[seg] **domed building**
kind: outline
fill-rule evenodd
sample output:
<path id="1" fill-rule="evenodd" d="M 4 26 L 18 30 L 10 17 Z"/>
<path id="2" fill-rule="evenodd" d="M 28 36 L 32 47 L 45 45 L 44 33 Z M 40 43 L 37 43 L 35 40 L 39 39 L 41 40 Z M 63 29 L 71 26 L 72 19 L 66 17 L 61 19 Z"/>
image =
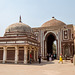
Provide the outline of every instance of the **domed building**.
<path id="1" fill-rule="evenodd" d="M 34 33 L 38 36 L 38 42 L 39 40 L 41 45 L 40 49 L 42 56 L 43 59 L 46 59 L 47 54 L 51 55 L 56 54 L 56 58 L 59 59 L 60 54 L 64 55 L 62 56 L 65 57 L 65 54 L 68 58 L 73 57 L 74 53 L 74 29 L 73 24 L 70 24 L 68 25 L 61 21 L 56 19 L 57 18 L 52 17 L 52 19 L 48 21 L 41 25 L 41 27 L 35 28 L 33 28 Z M 54 42 L 56 45 L 56 49 L 54 52 L 53 48 L 54 50 L 53 46 Z"/>
<path id="2" fill-rule="evenodd" d="M 20 23 L 15 23 L 8 26 L 6 29 L 3 37 L 0 37 L 0 62 L 5 63 L 11 62 L 12 63 L 22 63 L 27 64 L 32 58 L 32 62 L 34 62 L 38 60 L 38 54 L 41 54 L 43 59 L 46 59 L 47 55 L 47 54 L 51 55 L 55 54 L 56 55 L 56 59 L 59 59 L 60 54 L 62 54 L 64 58 L 65 56 L 65 55 L 69 58 L 73 57 L 73 56 L 75 52 L 74 50 L 75 46 L 74 48 L 75 42 L 74 44 L 75 38 L 74 40 L 75 36 L 74 34 L 75 28 L 73 24 L 70 24 L 68 25 L 61 21 L 56 19 L 57 18 L 52 17 L 52 19 L 48 21 L 41 25 L 41 27 L 32 28 L 29 26 L 21 22 L 21 16 L 19 22 Z M 54 44 L 56 44 L 55 50 L 54 48 Z"/>
<path id="3" fill-rule="evenodd" d="M 10 25 L 6 28 L 5 33 L 3 37 L 0 37 L 0 62 L 7 63 L 22 63 L 27 64 L 30 60 L 31 59 L 30 54 L 32 57 L 32 62 L 33 62 L 37 61 L 38 57 L 38 52 L 40 45 L 40 44 L 37 39 L 37 37 L 33 32 L 31 27 L 21 22 L 21 16 L 20 19 L 19 23 L 15 23 L 11 25 Z"/>

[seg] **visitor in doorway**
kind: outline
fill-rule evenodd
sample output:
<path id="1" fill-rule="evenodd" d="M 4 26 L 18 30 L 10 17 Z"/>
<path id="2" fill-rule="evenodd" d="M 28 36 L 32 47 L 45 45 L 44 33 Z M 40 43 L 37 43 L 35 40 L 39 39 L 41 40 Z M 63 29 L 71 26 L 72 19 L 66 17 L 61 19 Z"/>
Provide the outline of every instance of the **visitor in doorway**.
<path id="1" fill-rule="evenodd" d="M 53 55 L 54 59 L 56 59 L 56 54 Z"/>
<path id="2" fill-rule="evenodd" d="M 67 55 L 65 53 L 65 60 L 67 63 Z"/>
<path id="3" fill-rule="evenodd" d="M 49 54 L 47 52 L 47 61 L 49 61 Z"/>
<path id="4" fill-rule="evenodd" d="M 49 53 L 49 57 L 51 57 L 51 53 Z"/>
<path id="5" fill-rule="evenodd" d="M 63 65 L 63 63 L 62 54 L 61 54 L 59 59 L 60 59 L 58 63 L 62 62 Z"/>
<path id="6" fill-rule="evenodd" d="M 50 55 L 49 60 L 52 61 L 52 57 Z"/>
<path id="7" fill-rule="evenodd" d="M 40 53 L 38 58 L 39 60 L 39 65 L 41 62 L 41 54 Z"/>
<path id="8" fill-rule="evenodd" d="M 57 58 L 57 54 L 55 52 L 55 60 Z"/>
<path id="9" fill-rule="evenodd" d="M 32 62 L 32 55 L 30 53 L 30 65 Z"/>
<path id="10" fill-rule="evenodd" d="M 51 54 L 51 60 L 55 59 L 53 58 L 53 54 Z"/>

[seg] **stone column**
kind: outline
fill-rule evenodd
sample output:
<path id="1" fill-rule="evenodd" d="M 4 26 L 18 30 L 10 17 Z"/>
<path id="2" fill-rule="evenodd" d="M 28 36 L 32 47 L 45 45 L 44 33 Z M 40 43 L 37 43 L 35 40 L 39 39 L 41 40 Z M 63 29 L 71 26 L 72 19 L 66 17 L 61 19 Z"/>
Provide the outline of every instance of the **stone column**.
<path id="1" fill-rule="evenodd" d="M 75 64 L 75 56 L 74 54 L 73 61 L 74 66 Z"/>
<path id="2" fill-rule="evenodd" d="M 30 53 L 31 51 L 29 49 L 29 62 L 30 60 Z"/>
<path id="3" fill-rule="evenodd" d="M 37 62 L 38 60 L 38 49 L 37 51 Z"/>
<path id="4" fill-rule="evenodd" d="M 75 53 L 75 38 L 74 40 L 74 55 Z"/>
<path id="5" fill-rule="evenodd" d="M 18 47 L 16 45 L 15 50 L 15 64 L 19 63 L 18 62 Z"/>
<path id="6" fill-rule="evenodd" d="M 3 52 L 3 63 L 5 63 L 7 55 L 7 52 L 6 47 L 3 47 L 4 51 Z"/>
<path id="7" fill-rule="evenodd" d="M 35 56 L 35 49 L 34 52 L 34 63 L 36 61 Z"/>
<path id="8" fill-rule="evenodd" d="M 57 59 L 59 59 L 60 53 L 60 40 L 59 37 L 60 39 L 59 33 L 58 31 L 58 52 Z"/>
<path id="9" fill-rule="evenodd" d="M 45 57 L 47 56 L 47 45 L 46 44 L 47 44 L 45 39 Z"/>
<path id="10" fill-rule="evenodd" d="M 27 64 L 27 46 L 24 46 L 24 64 Z"/>

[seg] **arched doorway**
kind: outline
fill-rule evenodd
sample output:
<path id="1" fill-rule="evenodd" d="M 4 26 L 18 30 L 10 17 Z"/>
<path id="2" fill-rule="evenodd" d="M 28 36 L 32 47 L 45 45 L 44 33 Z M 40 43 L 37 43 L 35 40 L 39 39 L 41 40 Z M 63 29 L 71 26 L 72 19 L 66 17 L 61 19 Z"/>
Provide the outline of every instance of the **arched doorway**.
<path id="1" fill-rule="evenodd" d="M 53 53 L 57 54 L 57 41 L 56 37 L 54 33 L 51 32 L 47 34 L 46 37 L 46 50 L 48 54 L 55 54 Z M 56 50 L 54 52 L 54 47 L 53 49 L 54 45 L 56 45 Z"/>

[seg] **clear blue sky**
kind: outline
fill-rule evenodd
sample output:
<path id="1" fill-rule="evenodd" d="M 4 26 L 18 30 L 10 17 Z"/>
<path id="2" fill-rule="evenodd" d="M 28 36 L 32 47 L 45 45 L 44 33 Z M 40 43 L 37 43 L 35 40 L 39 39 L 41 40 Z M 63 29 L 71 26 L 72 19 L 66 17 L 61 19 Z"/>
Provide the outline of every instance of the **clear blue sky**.
<path id="1" fill-rule="evenodd" d="M 67 24 L 75 24 L 75 0 L 0 0 L 0 36 L 3 36 L 4 33 L 6 28 L 10 25 L 19 21 L 19 17 L 21 14 L 22 18 L 22 22 L 32 27 L 39 27 L 45 22 L 51 19 L 52 16 L 56 17 L 55 18 L 64 22 Z"/>

